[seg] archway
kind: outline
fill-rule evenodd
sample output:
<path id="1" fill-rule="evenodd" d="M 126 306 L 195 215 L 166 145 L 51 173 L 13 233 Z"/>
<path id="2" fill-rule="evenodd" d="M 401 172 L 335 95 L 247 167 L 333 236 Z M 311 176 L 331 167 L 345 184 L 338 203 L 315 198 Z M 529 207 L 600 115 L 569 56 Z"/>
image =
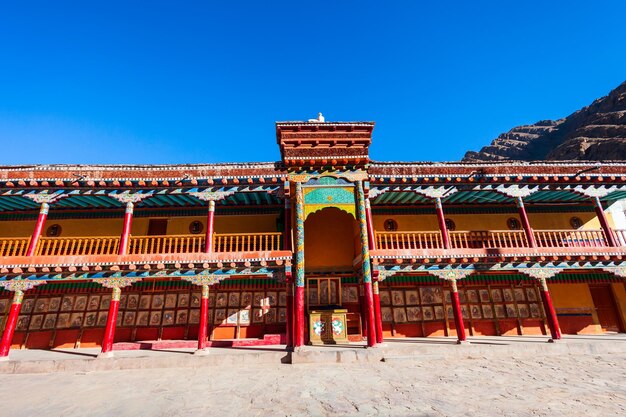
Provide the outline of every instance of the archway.
<path id="1" fill-rule="evenodd" d="M 358 224 L 351 214 L 334 207 L 328 207 L 309 215 L 305 222 L 305 268 L 307 272 L 342 271 L 352 271 L 352 265 L 355 255 L 355 248 L 358 242 Z"/>

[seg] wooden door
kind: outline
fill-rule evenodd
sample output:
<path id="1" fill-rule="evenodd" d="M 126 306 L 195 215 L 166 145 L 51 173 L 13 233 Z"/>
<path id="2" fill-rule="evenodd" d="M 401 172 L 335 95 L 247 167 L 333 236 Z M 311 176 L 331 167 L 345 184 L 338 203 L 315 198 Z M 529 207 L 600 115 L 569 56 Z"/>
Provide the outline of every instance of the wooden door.
<path id="1" fill-rule="evenodd" d="M 151 236 L 160 235 L 167 235 L 167 229 L 168 219 L 149 219 L 148 233 L 147 234 Z"/>
<path id="2" fill-rule="evenodd" d="M 590 290 L 600 324 L 603 331 L 613 331 L 617 332 L 622 331 L 618 314 L 617 308 L 611 289 L 609 285 L 602 286 L 590 286 Z"/>

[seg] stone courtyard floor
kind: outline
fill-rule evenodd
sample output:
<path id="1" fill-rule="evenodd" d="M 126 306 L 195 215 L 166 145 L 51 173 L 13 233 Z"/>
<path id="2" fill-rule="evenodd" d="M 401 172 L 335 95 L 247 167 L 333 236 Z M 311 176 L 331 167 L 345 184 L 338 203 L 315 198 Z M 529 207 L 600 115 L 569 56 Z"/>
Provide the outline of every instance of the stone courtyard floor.
<path id="1" fill-rule="evenodd" d="M 487 349 L 479 344 L 493 346 L 490 340 L 507 341 L 499 338 L 474 338 L 472 346 L 455 346 L 444 340 L 439 344 L 421 339 L 400 342 L 401 347 L 390 340 L 383 350 L 383 361 L 358 361 L 339 363 L 323 361 L 302 364 L 256 363 L 242 360 L 251 350 L 230 354 L 226 349 L 214 354 L 213 358 L 230 360 L 208 366 L 167 367 L 155 369 L 132 369 L 0 374 L 4 394 L 0 408 L 1 416 L 354 416 L 626 416 L 626 337 L 620 335 L 613 338 L 567 338 L 560 346 L 548 344 L 544 340 L 518 339 L 503 346 L 515 344 L 515 354 L 499 348 Z M 13 361 L 39 361 L 42 357 L 63 353 L 12 351 Z M 565 352 L 563 347 L 577 343 L 586 346 L 587 353 L 550 353 L 551 345 Z M 191 357 L 185 352 L 150 352 L 148 357 Z M 465 353 L 450 355 L 454 348 L 465 349 Z M 85 352 L 72 352 L 72 356 L 90 354 Z M 310 348 L 315 353 L 326 348 Z M 133 353 L 123 353 L 131 360 Z M 413 343 L 413 351 L 405 345 Z M 88 359 L 101 362 L 109 359 Z"/>

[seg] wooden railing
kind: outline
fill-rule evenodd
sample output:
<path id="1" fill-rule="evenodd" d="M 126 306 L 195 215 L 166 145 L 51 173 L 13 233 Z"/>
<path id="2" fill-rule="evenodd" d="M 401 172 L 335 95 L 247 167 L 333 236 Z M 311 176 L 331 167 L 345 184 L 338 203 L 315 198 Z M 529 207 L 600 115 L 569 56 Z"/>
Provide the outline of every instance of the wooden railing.
<path id="1" fill-rule="evenodd" d="M 615 229 L 613 230 L 616 240 L 616 244 L 619 246 L 626 246 L 626 230 L 619 229 Z"/>
<path id="2" fill-rule="evenodd" d="M 569 231 L 559 230 L 535 230 L 534 233 L 535 239 L 538 247 L 550 248 L 569 247 L 605 247 L 607 244 L 604 234 L 602 230 L 573 230 Z"/>
<path id="3" fill-rule="evenodd" d="M 178 253 L 194 253 L 203 252 L 205 239 L 204 235 L 156 235 L 152 236 L 131 236 L 129 247 L 129 254 L 155 254 Z"/>
<path id="4" fill-rule="evenodd" d="M 30 240 L 30 238 L 4 238 L 0 240 L 0 256 L 25 256 Z"/>
<path id="5" fill-rule="evenodd" d="M 457 231 L 449 232 L 450 249 L 487 249 L 510 248 L 528 248 L 529 245 L 524 231 L 496 230 L 494 231 Z M 585 247 L 608 247 L 603 230 L 535 230 L 534 235 L 538 248 Z M 405 232 L 375 232 L 377 249 L 386 250 L 421 249 L 443 249 L 440 232 L 436 231 L 421 232 L 407 231 Z M 617 245 L 626 247 L 626 230 L 614 230 Z"/>
<path id="6" fill-rule="evenodd" d="M 119 237 L 43 237 L 39 239 L 36 254 L 39 256 L 98 255 L 110 255 L 118 253 L 119 243 Z"/>
<path id="7" fill-rule="evenodd" d="M 440 231 L 427 231 L 425 232 L 375 232 L 376 242 L 376 248 L 384 250 L 413 249 L 441 249 L 443 246 Z"/>
<path id="8" fill-rule="evenodd" d="M 498 248 L 509 248 L 528 247 L 527 239 L 523 231 L 512 231 L 508 230 L 504 231 L 497 230 L 495 231 L 459 231 L 449 232 L 450 242 L 451 249 L 461 249 Z"/>
<path id="9" fill-rule="evenodd" d="M 214 234 L 214 252 L 237 252 L 260 251 L 275 251 L 281 249 L 282 237 L 282 233 L 278 232 L 271 232 L 267 233 L 243 234 Z"/>

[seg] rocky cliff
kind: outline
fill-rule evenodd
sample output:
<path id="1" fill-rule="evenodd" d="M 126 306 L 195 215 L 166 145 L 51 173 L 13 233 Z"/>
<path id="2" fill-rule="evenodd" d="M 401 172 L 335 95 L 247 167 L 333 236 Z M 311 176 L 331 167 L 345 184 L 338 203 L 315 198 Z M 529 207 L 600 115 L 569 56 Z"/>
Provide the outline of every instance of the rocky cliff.
<path id="1" fill-rule="evenodd" d="M 489 145 L 476 152 L 468 150 L 462 161 L 543 160 L 626 160 L 626 81 L 606 96 L 596 100 L 590 105 L 579 110 L 563 119 L 554 121 L 546 120 L 530 125 L 520 126 L 500 135 Z"/>

